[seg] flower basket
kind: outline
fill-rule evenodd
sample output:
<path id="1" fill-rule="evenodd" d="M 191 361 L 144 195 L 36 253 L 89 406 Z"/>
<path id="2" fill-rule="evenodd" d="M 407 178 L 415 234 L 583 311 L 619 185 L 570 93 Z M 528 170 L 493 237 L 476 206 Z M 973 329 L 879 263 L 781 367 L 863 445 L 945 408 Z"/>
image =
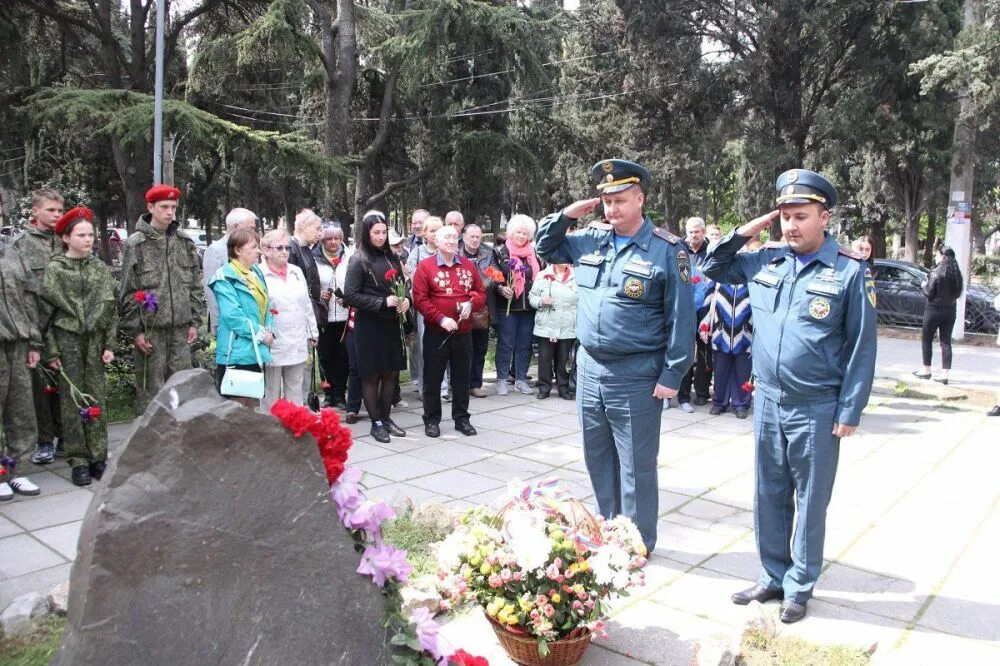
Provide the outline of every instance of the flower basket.
<path id="1" fill-rule="evenodd" d="M 547 642 L 549 653 L 544 658 L 539 655 L 537 639 L 526 633 L 518 633 L 494 620 L 484 611 L 484 615 L 493 629 L 501 645 L 511 660 L 524 666 L 570 666 L 579 663 L 591 642 L 591 632 L 582 626 L 573 632 L 577 635 Z"/>

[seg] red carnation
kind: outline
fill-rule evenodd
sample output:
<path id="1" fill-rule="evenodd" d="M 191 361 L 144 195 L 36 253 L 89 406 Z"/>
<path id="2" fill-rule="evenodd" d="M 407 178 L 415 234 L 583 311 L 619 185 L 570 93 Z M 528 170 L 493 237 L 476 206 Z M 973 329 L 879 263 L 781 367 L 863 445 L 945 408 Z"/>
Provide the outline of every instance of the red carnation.
<path id="1" fill-rule="evenodd" d="M 6 476 L 8 474 L 8 470 L 4 466 L 0 466 L 0 477 Z"/>
<path id="2" fill-rule="evenodd" d="M 475 656 L 470 654 L 465 651 L 460 649 L 449 657 L 449 664 L 460 666 L 489 666 L 489 662 L 485 657 Z"/>
<path id="3" fill-rule="evenodd" d="M 272 316 L 277 316 L 279 313 L 278 309 L 272 308 L 268 310 Z"/>
<path id="4" fill-rule="evenodd" d="M 323 390 L 327 390 L 331 388 L 331 384 L 326 381 L 321 382 L 321 387 Z"/>
<path id="5" fill-rule="evenodd" d="M 100 417 L 102 413 L 102 409 L 97 406 L 91 406 L 89 412 L 91 419 L 96 419 Z"/>
<path id="6" fill-rule="evenodd" d="M 753 383 L 749 381 L 748 381 L 742 384 L 742 390 L 745 392 L 749 393 L 753 391 L 754 387 Z"/>
<path id="7" fill-rule="evenodd" d="M 391 282 L 398 276 L 398 272 L 395 268 L 391 268 L 385 272 L 385 280 Z"/>
<path id="8" fill-rule="evenodd" d="M 140 290 L 135 293 L 134 298 L 137 302 L 143 303 L 146 298 L 146 293 L 144 290 Z"/>
<path id="9" fill-rule="evenodd" d="M 700 331 L 703 332 L 707 332 L 709 331 L 709 327 L 706 323 L 702 323 L 700 326 Z"/>
<path id="10" fill-rule="evenodd" d="M 337 257 L 333 259 L 331 263 L 335 267 L 339 266 L 342 260 L 340 257 Z"/>
<path id="11" fill-rule="evenodd" d="M 701 280 L 702 280 L 700 276 L 692 276 L 691 280 L 693 284 L 697 284 L 701 282 Z"/>
<path id="12" fill-rule="evenodd" d="M 553 281 L 557 278 L 556 277 L 554 274 L 547 274 L 543 277 L 548 280 Z"/>
<path id="13" fill-rule="evenodd" d="M 51 395 L 58 393 L 58 389 L 56 386 L 49 385 L 42 387 L 42 393 Z"/>

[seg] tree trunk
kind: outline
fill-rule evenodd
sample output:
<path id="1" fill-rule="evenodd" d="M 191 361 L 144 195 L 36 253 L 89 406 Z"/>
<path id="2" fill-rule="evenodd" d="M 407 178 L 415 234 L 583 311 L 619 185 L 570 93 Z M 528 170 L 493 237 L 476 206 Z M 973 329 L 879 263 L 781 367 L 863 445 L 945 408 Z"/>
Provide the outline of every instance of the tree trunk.
<path id="1" fill-rule="evenodd" d="M 933 264 L 933 259 L 934 249 L 937 244 L 938 237 L 937 234 L 937 221 L 939 212 L 936 207 L 930 207 L 928 211 L 928 224 L 926 238 L 926 242 L 923 254 L 923 265 L 930 266 Z"/>
<path id="2" fill-rule="evenodd" d="M 910 205 L 907 205 L 904 212 L 905 216 L 904 243 L 904 250 L 903 259 L 908 262 L 917 263 L 919 250 L 919 216 Z"/>
<path id="3" fill-rule="evenodd" d="M 139 161 L 137 157 L 137 153 L 144 156 L 149 153 L 134 148 L 130 150 L 124 148 L 116 137 L 112 137 L 110 141 L 115 164 L 125 196 L 126 220 L 126 226 L 129 233 L 134 231 L 135 224 L 141 214 L 146 212 L 144 193 L 148 186 L 150 180 L 145 171 L 137 169 L 136 165 Z"/>

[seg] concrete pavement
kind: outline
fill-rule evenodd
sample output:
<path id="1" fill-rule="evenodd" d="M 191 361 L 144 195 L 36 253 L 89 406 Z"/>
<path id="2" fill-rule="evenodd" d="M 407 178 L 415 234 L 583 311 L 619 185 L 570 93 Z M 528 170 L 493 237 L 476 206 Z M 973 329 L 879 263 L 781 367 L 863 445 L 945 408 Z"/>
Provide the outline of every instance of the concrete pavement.
<path id="1" fill-rule="evenodd" d="M 828 521 L 827 564 L 805 621 L 780 630 L 813 641 L 877 647 L 874 659 L 887 663 L 1000 662 L 1000 579 L 993 567 L 1000 542 L 1000 436 L 1000 420 L 986 417 L 982 406 L 901 398 L 881 390 L 866 412 L 858 435 L 842 443 L 840 470 Z M 688 415 L 675 408 L 664 412 L 660 458 L 660 539 L 647 571 L 648 585 L 615 605 L 608 640 L 594 643 L 584 664 L 689 664 L 696 645 L 711 637 L 737 634 L 752 611 L 729 603 L 728 595 L 756 577 L 758 565 L 753 540 L 753 421 L 708 415 L 706 407 Z M 574 403 L 552 397 L 543 401 L 517 394 L 472 400 L 471 411 L 479 436 L 465 439 L 444 422 L 442 438 L 430 441 L 421 434 L 419 404 L 409 390 L 403 392 L 411 407 L 393 417 L 410 435 L 380 446 L 369 439 L 367 423 L 357 423 L 351 461 L 366 471 L 370 496 L 391 499 L 408 496 L 418 503 L 435 499 L 458 509 L 497 498 L 510 479 L 558 477 L 582 499 L 593 496 L 584 466 Z M 91 492 L 71 485 L 64 462 L 30 475 L 44 489 L 42 498 L 17 498 L 0 506 L 0 608 L 27 591 L 44 591 L 67 578 L 80 524 Z M 956 346 L 952 388 L 992 389 L 1000 362 L 1000 349 Z M 490 657 L 490 664 L 508 664 L 485 621 L 474 611 L 447 624 L 443 634 L 457 646 Z M 920 382 L 908 376 L 920 361 L 919 342 L 881 338 L 877 374 L 891 381 Z M 112 452 L 128 433 L 128 425 L 112 427 Z"/>

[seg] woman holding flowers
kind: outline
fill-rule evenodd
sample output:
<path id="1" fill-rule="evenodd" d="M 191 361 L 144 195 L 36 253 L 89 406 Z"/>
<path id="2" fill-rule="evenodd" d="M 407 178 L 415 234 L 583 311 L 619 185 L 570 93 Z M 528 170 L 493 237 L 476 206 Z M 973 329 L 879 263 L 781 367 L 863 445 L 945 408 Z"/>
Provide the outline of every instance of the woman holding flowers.
<path id="1" fill-rule="evenodd" d="M 568 400 L 574 398 L 569 387 L 569 357 L 574 347 L 576 335 L 577 287 L 571 264 L 553 264 L 542 270 L 529 292 L 529 302 L 537 310 L 534 325 L 534 332 L 538 345 L 539 366 L 538 399 L 548 399 L 553 385 L 553 374 L 559 397 Z"/>
<path id="2" fill-rule="evenodd" d="M 524 394 L 535 393 L 528 383 L 527 374 L 532 354 L 532 341 L 535 311 L 528 298 L 533 284 L 544 264 L 535 251 L 532 240 L 536 230 L 535 222 L 528 215 L 518 214 L 512 216 L 506 228 L 507 239 L 504 245 L 498 248 L 499 265 L 505 279 L 497 288 L 498 339 L 496 357 L 497 381 L 497 394 L 506 395 L 508 391 L 506 380 L 513 358 L 513 372 L 515 379 L 514 389 Z"/>
<path id="3" fill-rule="evenodd" d="M 216 347 L 217 385 L 221 391 L 222 380 L 227 369 L 233 369 L 264 373 L 264 364 L 271 362 L 270 347 L 275 338 L 272 332 L 273 316 L 266 280 L 258 264 L 261 254 L 256 229 L 244 228 L 230 232 L 227 244 L 229 261 L 208 281 L 219 305 L 219 322 Z M 234 401 L 250 408 L 256 407 L 258 401 L 254 398 L 227 396 Z"/>
<path id="4" fill-rule="evenodd" d="M 45 347 L 43 357 L 44 364 L 59 378 L 59 386 L 64 445 L 74 484 L 83 487 L 102 477 L 105 470 L 108 450 L 107 427 L 101 411 L 105 396 L 105 365 L 114 360 L 118 319 L 115 282 L 107 266 L 92 254 L 95 239 L 92 211 L 79 206 L 59 218 L 54 230 L 62 242 L 64 253 L 53 257 L 46 269 L 42 287 L 40 309 Z"/>
<path id="5" fill-rule="evenodd" d="M 406 368 L 406 357 L 403 344 L 403 319 L 410 307 L 410 300 L 406 297 L 400 260 L 388 245 L 388 227 L 384 215 L 377 211 L 371 211 L 363 217 L 357 236 L 357 247 L 347 266 L 343 302 L 356 310 L 353 336 L 357 354 L 358 373 L 361 378 L 363 400 L 371 422 L 371 435 L 377 442 L 388 443 L 391 435 L 402 437 L 407 434 L 390 419 L 394 388 L 400 371 Z"/>

